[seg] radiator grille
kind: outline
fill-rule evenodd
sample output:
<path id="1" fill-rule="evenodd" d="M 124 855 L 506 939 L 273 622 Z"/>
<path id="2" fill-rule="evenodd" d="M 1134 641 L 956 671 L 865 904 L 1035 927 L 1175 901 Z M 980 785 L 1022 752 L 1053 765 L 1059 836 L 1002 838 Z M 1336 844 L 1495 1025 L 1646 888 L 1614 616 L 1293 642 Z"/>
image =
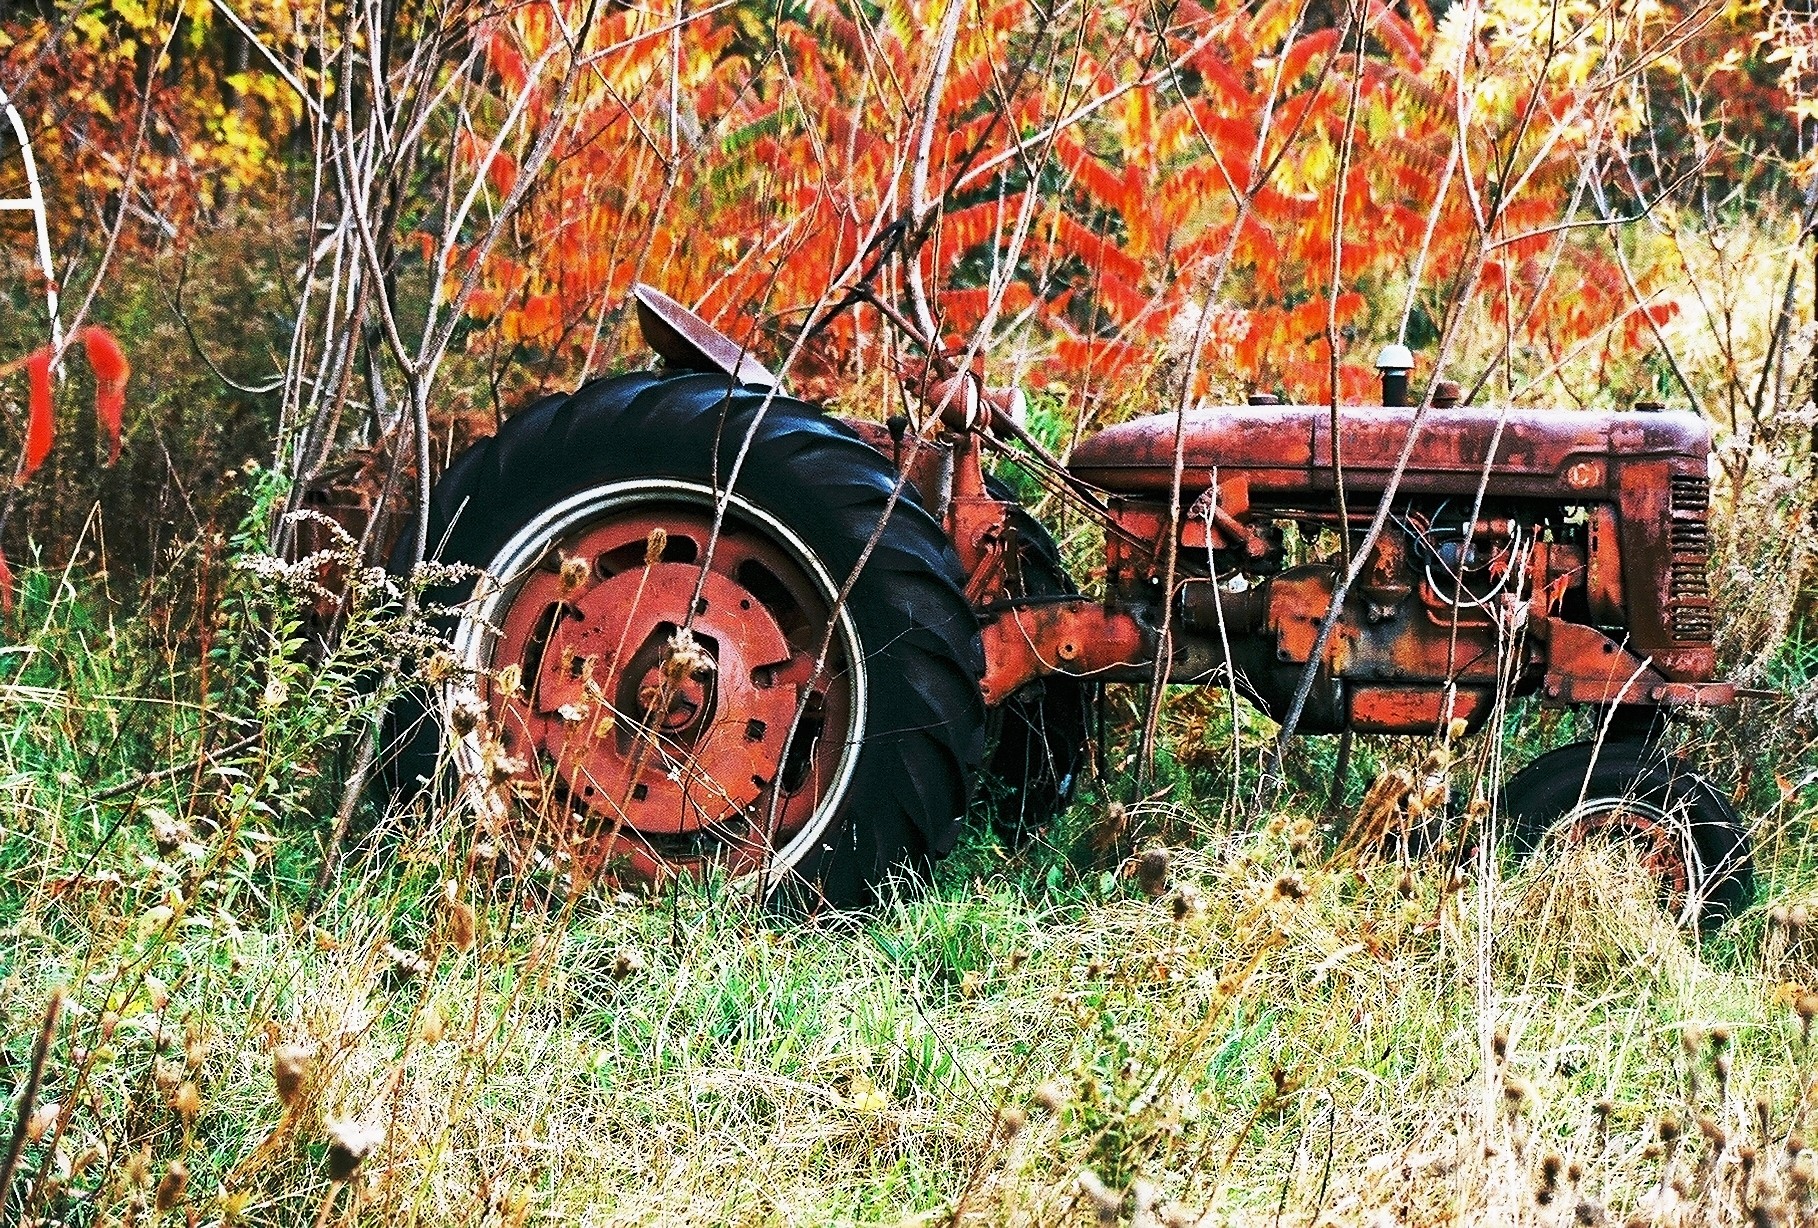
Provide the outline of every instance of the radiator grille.
<path id="1" fill-rule="evenodd" d="M 1680 474 L 1671 476 L 1670 483 L 1672 509 L 1675 514 L 1688 514 L 1697 516 L 1701 520 L 1705 517 L 1708 501 L 1708 479 L 1701 474 Z"/>
<path id="2" fill-rule="evenodd" d="M 1668 590 L 1668 612 L 1674 640 L 1710 642 L 1714 632 L 1707 573 L 1709 549 L 1708 513 L 1708 480 L 1703 474 L 1680 474 L 1671 476 L 1670 490 L 1671 510 L 1669 541 L 1672 558 Z"/>

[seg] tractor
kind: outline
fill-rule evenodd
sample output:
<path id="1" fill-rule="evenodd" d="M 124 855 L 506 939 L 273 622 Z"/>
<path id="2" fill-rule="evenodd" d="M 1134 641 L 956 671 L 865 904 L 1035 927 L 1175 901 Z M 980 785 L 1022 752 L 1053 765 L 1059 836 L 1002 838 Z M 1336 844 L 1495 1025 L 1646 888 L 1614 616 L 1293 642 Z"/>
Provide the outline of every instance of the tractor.
<path id="1" fill-rule="evenodd" d="M 1710 429 L 1699 416 L 1649 403 L 1613 412 L 1474 407 L 1441 381 L 1410 405 L 1408 350 L 1384 351 L 1382 405 L 1287 405 L 1270 398 L 1128 420 L 1085 438 L 1062 464 L 1020 422 L 1019 398 L 933 360 L 919 382 L 925 408 L 880 423 L 842 420 L 790 395 L 749 352 L 657 289 L 638 286 L 635 312 L 660 365 L 532 402 L 447 466 L 431 496 L 422 553 L 466 568 L 428 593 L 453 651 L 442 693 L 403 758 L 421 776 L 446 744 L 473 803 L 559 852 L 576 873 L 631 889 L 708 875 L 840 906 L 863 904 L 889 876 L 915 873 L 953 848 L 982 773 L 1012 782 L 1000 805 L 1016 825 L 1039 826 L 1067 803 L 1086 762 L 1102 682 L 1231 685 L 1273 719 L 1301 732 L 1463 736 L 1518 697 L 1593 710 L 1597 738 L 1542 755 L 1502 789 L 1501 820 L 1519 850 L 1602 839 L 1630 845 L 1682 922 L 1708 926 L 1751 898 L 1747 833 L 1727 799 L 1659 742 L 1666 718 L 1736 702 L 1736 688 L 1717 679 L 1707 571 Z M 1102 592 L 1081 594 L 1049 533 L 985 467 L 987 452 L 1010 444 L 1103 530 Z M 417 556 L 410 531 L 393 555 L 400 572 Z"/>

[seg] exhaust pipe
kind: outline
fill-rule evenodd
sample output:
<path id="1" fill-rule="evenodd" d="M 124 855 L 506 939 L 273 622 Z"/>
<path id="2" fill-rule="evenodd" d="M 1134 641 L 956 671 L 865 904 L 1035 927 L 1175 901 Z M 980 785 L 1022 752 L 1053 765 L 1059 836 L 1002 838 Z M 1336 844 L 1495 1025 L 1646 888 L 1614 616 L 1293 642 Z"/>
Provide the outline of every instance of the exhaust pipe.
<path id="1" fill-rule="evenodd" d="M 1376 367 L 1381 378 L 1382 392 L 1382 403 L 1384 407 L 1404 407 L 1408 405 L 1409 376 L 1414 366 L 1413 355 L 1407 346 L 1396 343 L 1383 348 L 1376 362 Z"/>

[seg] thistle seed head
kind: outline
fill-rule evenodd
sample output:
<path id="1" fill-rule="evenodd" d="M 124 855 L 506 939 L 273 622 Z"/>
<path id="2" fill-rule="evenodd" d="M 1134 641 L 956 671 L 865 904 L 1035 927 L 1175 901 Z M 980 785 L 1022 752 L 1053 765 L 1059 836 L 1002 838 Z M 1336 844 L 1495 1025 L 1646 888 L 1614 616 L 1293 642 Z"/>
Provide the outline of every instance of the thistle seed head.
<path id="1" fill-rule="evenodd" d="M 592 573 L 592 564 L 587 558 L 579 556 L 562 556 L 560 564 L 558 590 L 560 599 L 568 600 L 574 597 L 587 583 Z"/>
<path id="2" fill-rule="evenodd" d="M 1144 895 L 1151 899 L 1159 898 L 1168 891 L 1170 872 L 1170 852 L 1165 848 L 1152 848 L 1142 853 L 1137 864 L 1137 878 Z"/>
<path id="3" fill-rule="evenodd" d="M 1113 1191 L 1090 1169 L 1083 1169 L 1078 1179 L 1079 1189 L 1096 1211 L 1100 1225 L 1116 1224 L 1123 1200 L 1121 1195 Z"/>
<path id="4" fill-rule="evenodd" d="M 324 1124 L 328 1140 L 327 1164 L 330 1180 L 344 1183 L 354 1176 L 362 1163 L 383 1140 L 385 1131 L 381 1125 L 364 1123 L 356 1119 L 329 1118 Z"/>
<path id="5" fill-rule="evenodd" d="M 180 1159 L 172 1159 L 156 1189 L 154 1204 L 159 1213 L 169 1211 L 181 1200 L 189 1175 L 186 1165 Z"/>
<path id="6" fill-rule="evenodd" d="M 300 1045 L 287 1044 L 277 1047 L 273 1052 L 272 1066 L 276 1093 L 282 1105 L 288 1107 L 295 1101 L 302 1089 L 310 1071 L 312 1055 L 308 1049 Z"/>

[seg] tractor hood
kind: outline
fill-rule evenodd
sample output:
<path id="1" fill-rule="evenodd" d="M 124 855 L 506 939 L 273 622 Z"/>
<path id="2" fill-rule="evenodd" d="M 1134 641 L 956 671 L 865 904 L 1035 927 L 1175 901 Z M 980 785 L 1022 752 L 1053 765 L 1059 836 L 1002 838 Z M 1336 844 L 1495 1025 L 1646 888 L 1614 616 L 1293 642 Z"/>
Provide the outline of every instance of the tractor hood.
<path id="1" fill-rule="evenodd" d="M 1597 411 L 1449 407 L 1429 409 L 1422 418 L 1399 490 L 1406 494 L 1474 495 L 1494 445 L 1488 493 L 1493 496 L 1595 500 L 1615 497 L 1623 462 L 1672 458 L 1692 461 L 1701 472 L 1710 450 L 1710 427 L 1698 414 L 1680 411 Z M 1207 489 L 1213 477 L 1247 477 L 1251 498 L 1268 503 L 1329 496 L 1334 488 L 1334 453 L 1342 463 L 1347 492 L 1380 492 L 1388 483 L 1416 422 L 1416 409 L 1341 405 L 1339 447 L 1335 450 L 1329 405 L 1229 407 L 1191 411 L 1185 415 L 1183 491 Z M 1178 415 L 1158 414 L 1115 425 L 1085 440 L 1073 452 L 1068 468 L 1086 481 L 1114 493 L 1166 496 L 1171 486 Z"/>

